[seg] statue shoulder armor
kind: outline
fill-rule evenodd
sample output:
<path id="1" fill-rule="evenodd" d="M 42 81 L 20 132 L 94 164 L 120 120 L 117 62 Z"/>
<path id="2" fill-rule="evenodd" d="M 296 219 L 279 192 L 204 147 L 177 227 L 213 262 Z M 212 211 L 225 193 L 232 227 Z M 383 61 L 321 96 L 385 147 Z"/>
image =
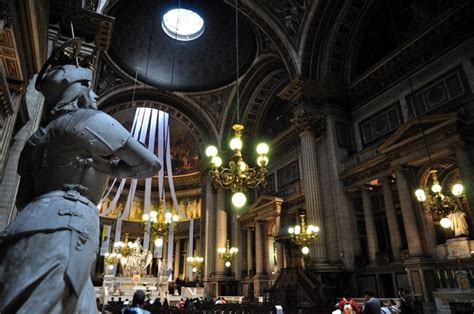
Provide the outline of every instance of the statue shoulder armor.
<path id="1" fill-rule="evenodd" d="M 73 140 L 80 143 L 83 148 L 92 153 L 101 156 L 108 156 L 114 153 L 125 145 L 131 136 L 128 130 L 125 129 L 119 122 L 109 115 L 101 111 L 93 109 L 81 109 L 74 113 L 67 126 L 66 131 Z"/>

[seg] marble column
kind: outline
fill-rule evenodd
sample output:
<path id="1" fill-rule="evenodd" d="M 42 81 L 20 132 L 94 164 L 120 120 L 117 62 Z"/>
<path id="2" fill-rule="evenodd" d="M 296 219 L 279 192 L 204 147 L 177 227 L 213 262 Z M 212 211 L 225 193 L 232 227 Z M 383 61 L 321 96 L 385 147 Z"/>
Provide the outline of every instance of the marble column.
<path id="1" fill-rule="evenodd" d="M 455 147 L 455 153 L 461 177 L 462 177 L 463 181 L 462 183 L 464 187 L 465 193 L 469 207 L 469 212 L 472 224 L 474 224 L 474 173 L 473 164 L 468 152 L 465 147 L 459 145 Z"/>
<path id="2" fill-rule="evenodd" d="M 295 113 L 296 118 L 292 119 L 292 123 L 299 135 L 301 144 L 301 156 L 305 194 L 306 219 L 308 224 L 319 226 L 320 232 L 318 239 L 312 242 L 310 253 L 310 257 L 317 262 L 327 262 L 327 250 L 325 244 L 324 222 L 323 218 L 319 185 L 317 162 L 316 143 L 315 133 L 319 135 L 316 130 L 318 126 L 314 124 L 322 121 L 318 117 L 301 109 Z"/>
<path id="3" fill-rule="evenodd" d="M 283 249 L 284 251 L 284 246 L 280 243 L 276 242 L 276 255 L 277 253 L 276 260 L 277 260 L 276 271 L 279 272 L 284 266 L 283 267 L 284 254 Z M 278 205 L 277 210 L 277 215 L 275 218 L 276 231 L 277 237 L 279 233 L 281 228 L 281 205 Z"/>
<path id="4" fill-rule="evenodd" d="M 180 267 L 179 269 L 180 263 L 180 252 L 181 248 L 180 244 L 181 244 L 179 239 L 176 239 L 175 242 L 174 262 L 174 268 L 173 266 L 174 274 L 174 278 L 176 279 L 179 277 L 180 273 Z"/>
<path id="5" fill-rule="evenodd" d="M 367 239 L 368 247 L 369 260 L 369 264 L 373 265 L 376 264 L 376 254 L 378 250 L 378 244 L 373 213 L 372 205 L 370 197 L 369 192 L 364 186 L 361 190 L 363 207 Z"/>
<path id="6" fill-rule="evenodd" d="M 395 171 L 397 187 L 399 195 L 401 210 L 403 218 L 406 235 L 408 242 L 408 247 L 409 253 L 411 257 L 417 257 L 422 256 L 422 251 L 421 240 L 419 232 L 416 221 L 416 217 L 414 211 L 412 200 L 412 192 L 409 186 L 408 181 L 405 174 L 403 170 L 398 167 Z"/>
<path id="7" fill-rule="evenodd" d="M 264 273 L 264 249 L 262 233 L 262 227 L 261 222 L 257 221 L 255 224 L 255 249 L 256 271 L 256 275 L 261 277 Z"/>
<path id="8" fill-rule="evenodd" d="M 216 239 L 214 248 L 214 253 L 216 257 L 216 271 L 215 269 L 216 276 L 226 276 L 225 259 L 219 258 L 218 254 L 217 249 L 221 247 L 226 247 L 227 233 L 227 223 L 226 196 L 225 190 L 219 188 L 217 192 L 216 209 Z"/>
<path id="9" fill-rule="evenodd" d="M 206 186 L 206 205 L 205 219 L 204 250 L 204 277 L 205 281 L 208 281 L 215 269 L 216 249 L 214 245 L 215 241 L 216 227 L 216 214 L 214 204 L 215 206 L 215 194 L 213 190 L 209 179 L 207 179 Z"/>
<path id="10" fill-rule="evenodd" d="M 392 191 L 391 186 L 390 178 L 384 177 L 382 180 L 382 188 L 383 192 L 385 209 L 389 231 L 389 235 L 392 249 L 393 259 L 397 261 L 400 260 L 401 241 L 400 230 L 398 224 L 397 216 L 394 204 Z"/>
<path id="11" fill-rule="evenodd" d="M 352 195 L 348 194 L 346 194 L 346 202 L 348 207 L 349 217 L 353 217 L 350 220 L 351 235 L 353 248 L 354 252 L 354 255 L 360 255 L 361 253 L 361 244 L 359 232 L 357 222 L 357 216 L 356 211 L 354 207 L 354 200 Z"/>
<path id="12" fill-rule="evenodd" d="M 254 274 L 254 263 L 253 259 L 254 251 L 253 242 L 254 244 L 253 234 L 253 230 L 249 228 L 248 230 L 247 228 L 247 273 L 249 278 L 251 278 Z"/>

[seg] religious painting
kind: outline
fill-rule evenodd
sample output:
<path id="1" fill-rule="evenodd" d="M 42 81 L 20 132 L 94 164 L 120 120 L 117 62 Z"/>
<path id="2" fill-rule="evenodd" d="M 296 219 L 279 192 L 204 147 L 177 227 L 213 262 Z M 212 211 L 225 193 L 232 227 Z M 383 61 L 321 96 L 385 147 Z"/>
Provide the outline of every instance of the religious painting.
<path id="1" fill-rule="evenodd" d="M 171 148 L 170 152 L 171 156 L 171 163 L 173 175 L 179 175 L 191 173 L 198 171 L 199 157 L 199 150 L 197 142 L 188 129 L 183 126 L 177 119 L 171 117 L 169 125 L 170 125 L 170 136 Z"/>

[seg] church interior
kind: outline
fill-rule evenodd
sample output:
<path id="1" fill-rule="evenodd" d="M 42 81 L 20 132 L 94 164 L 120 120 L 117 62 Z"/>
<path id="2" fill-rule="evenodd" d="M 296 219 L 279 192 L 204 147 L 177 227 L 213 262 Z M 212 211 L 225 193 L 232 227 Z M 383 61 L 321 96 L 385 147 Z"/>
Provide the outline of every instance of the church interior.
<path id="1" fill-rule="evenodd" d="M 455 313 L 456 306 L 474 309 L 474 170 L 474 1 L 465 0 L 207 0 L 0 0 L 0 232 L 18 216 L 17 199 L 21 178 L 17 171 L 21 152 L 29 138 L 48 123 L 48 103 L 35 86 L 39 71 L 58 47 L 75 57 L 77 65 L 92 69 L 91 87 L 97 96 L 97 109 L 115 118 L 131 135 L 160 160 L 161 169 L 150 178 L 110 178 L 99 202 L 100 234 L 91 274 L 100 310 L 112 312 L 117 299 L 131 299 L 136 286 L 143 287 L 149 299 L 161 298 L 178 307 L 181 298 L 227 299 L 229 303 L 273 309 L 279 304 L 289 313 L 330 313 L 339 299 L 347 293 L 362 303 L 365 289 L 370 288 L 383 303 L 393 300 L 400 304 L 400 287 L 413 295 L 413 313 Z M 81 42 L 65 48 L 74 37 Z"/>

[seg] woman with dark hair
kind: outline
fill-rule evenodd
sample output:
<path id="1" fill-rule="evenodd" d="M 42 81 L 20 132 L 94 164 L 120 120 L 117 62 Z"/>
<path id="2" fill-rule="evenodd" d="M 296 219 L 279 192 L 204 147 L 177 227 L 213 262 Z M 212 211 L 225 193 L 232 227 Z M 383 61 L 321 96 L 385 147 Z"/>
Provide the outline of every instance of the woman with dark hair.
<path id="1" fill-rule="evenodd" d="M 121 313 L 124 314 L 150 314 L 150 312 L 142 308 L 145 303 L 145 292 L 142 290 L 138 290 L 134 293 L 131 306 L 122 309 Z"/>

